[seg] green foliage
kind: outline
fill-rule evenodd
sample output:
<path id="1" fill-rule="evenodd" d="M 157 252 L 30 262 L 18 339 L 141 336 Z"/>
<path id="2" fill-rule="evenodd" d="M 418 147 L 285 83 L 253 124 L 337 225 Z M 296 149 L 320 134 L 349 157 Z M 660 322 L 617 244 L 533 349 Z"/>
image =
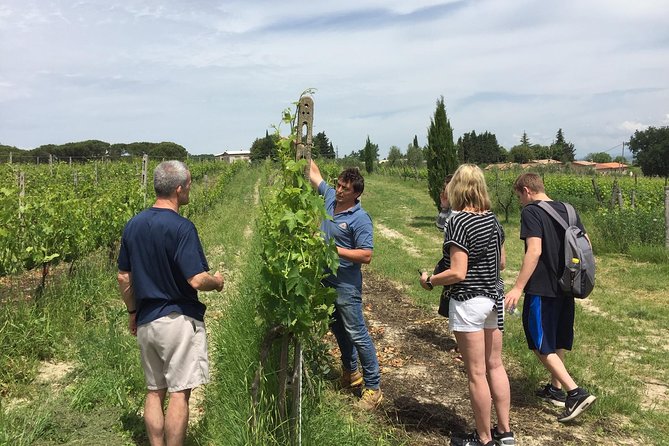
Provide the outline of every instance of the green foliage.
<path id="1" fill-rule="evenodd" d="M 508 157 L 511 162 L 522 164 L 531 161 L 535 157 L 534 153 L 532 149 L 529 145 L 525 145 L 521 144 L 513 147 L 510 149 Z"/>
<path id="2" fill-rule="evenodd" d="M 393 146 L 390 147 L 387 159 L 390 166 L 394 166 L 400 164 L 403 158 L 403 156 L 399 147 L 393 145 Z"/>
<path id="3" fill-rule="evenodd" d="M 312 189 L 304 176 L 307 160 L 294 161 L 295 151 L 293 146 L 296 135 L 294 128 L 289 138 L 280 138 L 277 146 L 281 167 L 281 176 L 277 188 L 268 199 L 263 200 L 263 211 L 261 219 L 263 265 L 261 272 L 265 286 L 262 291 L 260 306 L 260 315 L 269 326 L 281 325 L 305 342 L 312 337 L 320 337 L 327 329 L 329 316 L 333 310 L 336 294 L 333 289 L 325 287 L 320 282 L 325 276 L 325 268 L 336 271 L 339 261 L 333 242 L 326 244 L 319 229 L 321 220 L 328 218 L 322 199 Z M 286 116 L 283 122 L 292 122 L 292 117 Z"/>
<path id="4" fill-rule="evenodd" d="M 610 154 L 605 152 L 595 152 L 593 153 L 588 153 L 585 158 L 588 162 L 589 161 L 597 163 L 607 163 L 612 161 L 612 158 Z"/>
<path id="5" fill-rule="evenodd" d="M 272 160 L 277 160 L 277 139 L 276 135 L 266 133 L 265 138 L 257 138 L 252 144 L 250 151 L 251 152 L 250 157 L 251 161 L 256 163 L 264 160 L 268 158 Z"/>
<path id="6" fill-rule="evenodd" d="M 453 131 L 446 114 L 443 95 L 437 102 L 436 109 L 429 128 L 427 137 L 428 143 L 426 153 L 426 157 L 428 173 L 428 188 L 430 196 L 433 200 L 437 209 L 440 209 L 440 194 L 443 188 L 444 180 L 447 175 L 455 171 L 458 164 L 456 147 L 453 141 Z"/>
<path id="7" fill-rule="evenodd" d="M 564 163 L 574 161 L 575 157 L 575 151 L 574 144 L 566 141 L 563 134 L 561 127 L 557 132 L 555 140 L 551 146 L 551 159 L 562 161 Z"/>
<path id="8" fill-rule="evenodd" d="M 504 221 L 508 223 L 510 214 L 514 209 L 518 209 L 520 204 L 514 191 L 513 186 L 516 176 L 506 174 L 498 169 L 493 169 L 491 172 L 486 174 L 486 181 L 490 194 L 492 205 L 492 209 L 499 217 L 504 213 Z"/>
<path id="9" fill-rule="evenodd" d="M 34 161 L 36 157 L 48 161 L 50 154 L 56 161 L 67 161 L 71 158 L 78 162 L 105 157 L 114 160 L 118 160 L 127 155 L 137 156 L 148 155 L 152 158 L 163 159 L 176 159 L 185 161 L 188 155 L 187 150 L 181 145 L 171 142 L 162 142 L 158 143 L 146 142 L 121 143 L 111 144 L 97 139 L 77 142 L 71 142 L 60 145 L 49 144 L 43 145 L 31 150 L 19 153 L 15 160 L 19 163 L 22 159 Z"/>
<path id="10" fill-rule="evenodd" d="M 368 135 L 364 148 L 362 149 L 366 172 L 371 174 L 374 170 L 375 163 L 378 161 L 378 156 L 379 154 L 378 149 L 378 145 L 371 142 Z"/>
<path id="11" fill-rule="evenodd" d="M 101 163 L 78 164 L 56 163 L 52 165 L 0 165 L 0 179 L 6 186 L 0 189 L 0 276 L 9 274 L 51 263 L 74 261 L 98 248 L 114 248 L 128 219 L 153 202 L 152 168 L 148 169 L 146 201 L 139 179 L 141 165 L 122 162 L 106 162 Z M 194 184 L 191 194 L 190 205 L 183 208 L 184 215 L 189 216 L 204 212 L 216 201 L 220 199 L 224 187 L 235 172 L 244 167 L 245 163 L 200 162 L 190 166 Z M 16 178 L 23 172 L 25 180 L 25 192 L 22 198 Z M 206 186 L 202 186 L 205 174 L 209 178 Z M 152 161 L 150 167 L 155 167 L 158 161 Z"/>
<path id="12" fill-rule="evenodd" d="M 552 151 L 550 147 L 538 144 L 534 144 L 530 146 L 533 156 L 532 160 L 537 160 L 552 159 Z"/>
<path id="13" fill-rule="evenodd" d="M 317 159 L 334 159 L 336 156 L 333 146 L 324 132 L 319 132 L 313 137 L 313 141 L 312 158 Z"/>
<path id="14" fill-rule="evenodd" d="M 495 163 L 500 161 L 500 147 L 494 134 L 487 131 L 478 135 L 473 129 L 471 133 L 466 133 L 458 139 L 457 144 L 461 162 L 465 163 L 484 164 Z"/>
<path id="15" fill-rule="evenodd" d="M 612 209 L 602 208 L 597 211 L 593 219 L 596 235 L 593 239 L 593 244 L 597 252 L 628 253 L 634 246 L 652 246 L 663 247 L 665 242 L 664 217 L 662 208 L 634 208 Z"/>
<path id="16" fill-rule="evenodd" d="M 407 165 L 415 169 L 421 167 L 423 164 L 424 158 L 423 153 L 423 149 L 417 145 L 416 139 L 414 140 L 415 144 L 409 144 L 406 155 L 406 159 Z"/>
<path id="17" fill-rule="evenodd" d="M 657 175 L 665 178 L 669 178 L 669 126 L 656 128 L 652 126 L 643 131 L 636 131 L 628 143 L 631 151 L 634 155 L 636 162 L 640 165 L 644 175 Z"/>

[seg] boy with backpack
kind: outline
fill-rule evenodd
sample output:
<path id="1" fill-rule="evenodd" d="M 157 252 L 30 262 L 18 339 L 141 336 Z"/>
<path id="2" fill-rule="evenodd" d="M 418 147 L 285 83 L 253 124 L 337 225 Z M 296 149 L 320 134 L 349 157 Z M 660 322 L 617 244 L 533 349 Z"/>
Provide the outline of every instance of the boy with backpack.
<path id="1" fill-rule="evenodd" d="M 537 392 L 537 396 L 558 406 L 564 407 L 564 411 L 557 419 L 561 422 L 567 422 L 577 417 L 595 401 L 596 397 L 577 385 L 564 365 L 565 352 L 572 349 L 575 301 L 573 297 L 586 297 L 594 284 L 594 262 L 588 237 L 576 213 L 571 216 L 575 221 L 570 222 L 567 209 L 572 207 L 565 203 L 553 201 L 546 195 L 541 177 L 533 173 L 523 173 L 514 181 L 514 191 L 522 203 L 520 238 L 525 241 L 525 253 L 519 274 L 512 289 L 505 296 L 505 307 L 511 310 L 516 306 L 524 290 L 525 294 L 522 319 L 525 335 L 530 349 L 534 351 L 544 366 L 551 374 L 551 382 Z M 583 241 L 567 241 L 567 252 L 575 258 L 565 260 L 565 234 L 569 238 L 584 237 Z M 544 210 L 545 205 L 551 207 L 563 221 L 556 220 L 552 212 Z M 578 254 L 571 253 L 572 244 L 581 244 Z"/>

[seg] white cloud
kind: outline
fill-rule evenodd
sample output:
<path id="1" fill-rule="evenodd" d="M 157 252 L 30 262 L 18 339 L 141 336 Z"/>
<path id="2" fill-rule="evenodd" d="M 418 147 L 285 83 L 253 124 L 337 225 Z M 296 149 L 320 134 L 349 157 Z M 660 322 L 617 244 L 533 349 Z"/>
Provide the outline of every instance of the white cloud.
<path id="1" fill-rule="evenodd" d="M 628 132 L 632 133 L 638 130 L 641 131 L 645 130 L 651 125 L 637 122 L 629 121 L 625 121 L 620 124 L 620 128 Z"/>
<path id="2" fill-rule="evenodd" d="M 497 1 L 379 0 L 327 2 L 285 1 L 136 0 L 132 2 L 113 0 L 69 1 L 5 0 L 0 8 L 0 59 L 13 61 L 3 65 L 0 86 L 0 136 L 4 143 L 23 147 L 93 138 L 115 141 L 172 139 L 196 153 L 248 147 L 306 87 L 315 87 L 315 131 L 325 131 L 341 154 L 361 148 L 368 134 L 384 154 L 392 144 L 404 149 L 416 134 L 422 144 L 438 97 L 443 94 L 456 139 L 467 131 L 492 131 L 506 148 L 515 145 L 524 130 L 535 143 L 551 143 L 559 127 L 581 154 L 616 146 L 642 125 L 663 123 L 669 96 L 669 30 L 669 10 L 661 1 L 585 0 L 578 2 Z"/>

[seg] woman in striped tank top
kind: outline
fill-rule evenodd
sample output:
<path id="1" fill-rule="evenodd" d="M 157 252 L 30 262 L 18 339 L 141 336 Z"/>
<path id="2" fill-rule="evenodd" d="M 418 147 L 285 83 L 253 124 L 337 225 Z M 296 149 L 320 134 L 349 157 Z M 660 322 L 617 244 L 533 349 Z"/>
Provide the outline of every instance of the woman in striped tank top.
<path id="1" fill-rule="evenodd" d="M 463 164 L 456 171 L 447 187 L 447 192 L 452 208 L 458 212 L 446 224 L 442 258 L 433 275 L 421 274 L 422 287 L 430 291 L 435 286 L 443 286 L 442 302 L 448 302 L 449 329 L 454 332 L 468 376 L 470 397 L 477 429 L 466 438 L 454 443 L 466 446 L 515 445 L 515 440 L 509 424 L 510 392 L 508 377 L 502 362 L 503 298 L 503 287 L 499 290 L 499 271 L 505 267 L 504 230 L 490 209 L 491 204 L 483 173 L 476 165 Z M 497 415 L 497 425 L 491 428 L 491 398 Z"/>

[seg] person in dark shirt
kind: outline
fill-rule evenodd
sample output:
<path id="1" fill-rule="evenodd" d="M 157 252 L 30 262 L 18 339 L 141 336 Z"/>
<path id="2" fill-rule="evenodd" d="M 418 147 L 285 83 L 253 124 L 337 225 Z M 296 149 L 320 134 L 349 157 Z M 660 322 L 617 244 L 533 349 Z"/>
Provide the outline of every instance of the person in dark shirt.
<path id="1" fill-rule="evenodd" d="M 180 445 L 184 442 L 189 416 L 189 400 L 192 389 L 209 381 L 207 343 L 204 321 L 205 305 L 199 301 L 197 291 L 223 290 L 224 280 L 220 272 L 211 275 L 195 226 L 187 219 L 179 215 L 179 207 L 188 204 L 191 184 L 191 175 L 186 165 L 179 161 L 166 161 L 159 164 L 154 171 L 154 187 L 157 197 L 153 206 L 133 217 L 124 228 L 118 260 L 118 281 L 121 294 L 129 315 L 129 330 L 137 339 L 148 392 L 145 402 L 144 415 L 150 445 Z M 162 408 L 168 392 L 169 398 L 166 413 Z"/>
<path id="2" fill-rule="evenodd" d="M 454 211 L 451 207 L 449 200 L 448 201 L 447 187 L 453 176 L 452 174 L 448 174 L 445 179 L 443 188 L 440 194 L 440 211 L 437 217 L 436 222 L 436 226 L 439 231 L 443 232 L 446 224 L 450 219 L 457 211 Z"/>
<path id="3" fill-rule="evenodd" d="M 514 190 L 522 205 L 520 237 L 525 243 L 525 253 L 519 274 L 512 289 L 505 295 L 506 308 L 515 309 L 523 290 L 525 294 L 522 319 L 528 347 L 534 352 L 551 375 L 551 382 L 536 392 L 537 396 L 557 406 L 564 407 L 564 411 L 557 419 L 561 422 L 570 421 L 579 415 L 595 401 L 596 397 L 578 386 L 567 370 L 564 362 L 566 350 L 572 350 L 573 342 L 574 312 L 575 303 L 573 297 L 564 295 L 558 281 L 564 267 L 564 238 L 565 230 L 534 202 L 545 201 L 567 221 L 567 210 L 561 202 L 553 201 L 546 195 L 543 181 L 539 175 L 532 173 L 523 173 L 514 182 Z M 585 232 L 579 217 L 576 225 Z"/>

